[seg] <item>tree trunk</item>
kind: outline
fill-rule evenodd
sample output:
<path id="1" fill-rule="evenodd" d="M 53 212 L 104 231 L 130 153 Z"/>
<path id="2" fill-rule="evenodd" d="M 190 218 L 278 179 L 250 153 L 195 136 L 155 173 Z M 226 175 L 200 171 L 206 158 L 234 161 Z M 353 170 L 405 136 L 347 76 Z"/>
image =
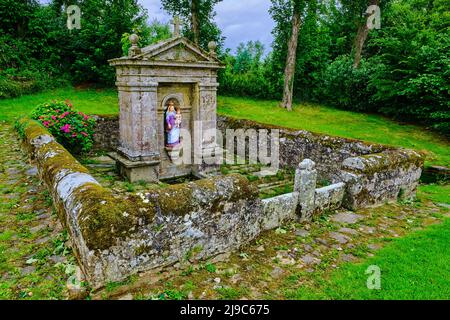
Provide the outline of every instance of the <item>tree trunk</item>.
<path id="1" fill-rule="evenodd" d="M 200 34 L 199 25 L 199 0 L 192 0 L 191 5 L 191 19 L 192 28 L 194 39 L 194 44 L 199 45 Z"/>
<path id="2" fill-rule="evenodd" d="M 286 62 L 284 83 L 283 98 L 281 106 L 291 111 L 292 110 L 293 94 L 294 81 L 295 73 L 298 39 L 301 23 L 301 13 L 298 8 L 294 7 L 294 11 L 292 19 L 292 30 L 291 37 L 288 44 L 288 49 Z"/>
<path id="3" fill-rule="evenodd" d="M 369 30 L 366 23 L 365 23 L 361 25 L 360 25 L 355 39 L 354 46 L 354 52 L 355 52 L 354 56 L 354 60 L 353 67 L 355 68 L 359 68 L 360 63 L 362 54 L 363 47 L 368 35 Z"/>
<path id="4" fill-rule="evenodd" d="M 362 55 L 362 51 L 363 49 L 369 33 L 369 30 L 367 26 L 367 14 L 364 14 L 365 19 L 363 23 L 359 25 L 356 37 L 354 43 L 354 60 L 353 67 L 355 68 L 359 68 L 360 63 Z M 368 3 L 368 7 L 372 5 L 379 5 L 379 0 L 369 0 Z"/>

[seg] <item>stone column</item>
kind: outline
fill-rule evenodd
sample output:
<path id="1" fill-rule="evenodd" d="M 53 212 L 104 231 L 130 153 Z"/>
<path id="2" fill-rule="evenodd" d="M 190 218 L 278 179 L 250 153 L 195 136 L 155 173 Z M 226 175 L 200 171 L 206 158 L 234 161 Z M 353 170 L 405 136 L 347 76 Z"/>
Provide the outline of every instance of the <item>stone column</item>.
<path id="1" fill-rule="evenodd" d="M 221 158 L 220 151 L 216 140 L 217 120 L 217 91 L 218 83 L 200 83 L 198 86 L 198 108 L 194 117 L 194 173 L 201 175 L 218 170 Z"/>
<path id="2" fill-rule="evenodd" d="M 131 85 L 123 86 L 118 82 L 120 113 L 120 142 L 119 151 L 131 161 L 145 161 L 159 159 L 159 150 L 157 128 L 157 84 L 155 83 L 145 85 Z"/>
<path id="3" fill-rule="evenodd" d="M 131 68 L 118 73 L 118 79 L 117 84 L 119 95 L 120 117 L 119 123 L 120 131 L 120 140 L 118 150 L 118 154 L 114 157 L 117 161 L 120 171 L 132 182 L 141 180 L 146 181 L 157 181 L 159 174 L 160 153 L 158 140 L 157 105 L 157 83 L 142 79 L 138 76 L 139 68 Z"/>
<path id="4" fill-rule="evenodd" d="M 295 177 L 294 192 L 298 192 L 298 199 L 297 212 L 300 216 L 300 221 L 307 221 L 311 220 L 314 209 L 314 202 L 317 177 L 317 171 L 315 168 L 315 163 L 309 159 L 304 159 L 298 166 L 295 173 Z"/>

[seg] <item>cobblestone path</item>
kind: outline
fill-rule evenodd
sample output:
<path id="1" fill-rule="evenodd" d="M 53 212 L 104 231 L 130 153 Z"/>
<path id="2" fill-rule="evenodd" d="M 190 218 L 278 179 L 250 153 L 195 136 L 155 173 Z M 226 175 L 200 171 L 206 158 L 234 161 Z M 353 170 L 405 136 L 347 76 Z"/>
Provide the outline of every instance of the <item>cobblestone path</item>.
<path id="1" fill-rule="evenodd" d="M 74 272 L 75 264 L 70 249 L 66 246 L 67 236 L 53 211 L 51 198 L 38 177 L 36 167 L 30 164 L 29 158 L 21 148 L 18 138 L 12 127 L 4 122 L 0 122 L 0 299 L 63 299 L 66 295 L 66 282 L 69 276 Z"/>

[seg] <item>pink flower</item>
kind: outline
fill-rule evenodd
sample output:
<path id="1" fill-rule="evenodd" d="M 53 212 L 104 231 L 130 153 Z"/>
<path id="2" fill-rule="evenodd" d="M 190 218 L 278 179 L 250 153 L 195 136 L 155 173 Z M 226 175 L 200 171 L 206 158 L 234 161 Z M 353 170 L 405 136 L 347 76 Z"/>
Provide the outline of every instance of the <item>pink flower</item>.
<path id="1" fill-rule="evenodd" d="M 69 133 L 70 131 L 70 126 L 69 124 L 65 124 L 64 126 L 59 129 L 65 133 Z"/>
<path id="2" fill-rule="evenodd" d="M 70 112 L 65 112 L 59 117 L 62 119 L 66 117 L 69 113 Z"/>
<path id="3" fill-rule="evenodd" d="M 84 114 L 84 119 L 85 121 L 89 120 L 89 116 L 85 115 Z"/>
<path id="4" fill-rule="evenodd" d="M 56 120 L 56 116 L 53 115 L 51 116 L 52 120 Z"/>
<path id="5" fill-rule="evenodd" d="M 75 132 L 73 135 L 72 133 L 72 137 L 77 137 L 77 134 Z"/>
<path id="6" fill-rule="evenodd" d="M 43 124 L 46 128 L 47 127 L 49 126 L 49 122 L 48 121 L 44 121 Z"/>
<path id="7" fill-rule="evenodd" d="M 81 133 L 83 136 L 88 137 L 89 135 L 85 132 L 81 132 Z"/>

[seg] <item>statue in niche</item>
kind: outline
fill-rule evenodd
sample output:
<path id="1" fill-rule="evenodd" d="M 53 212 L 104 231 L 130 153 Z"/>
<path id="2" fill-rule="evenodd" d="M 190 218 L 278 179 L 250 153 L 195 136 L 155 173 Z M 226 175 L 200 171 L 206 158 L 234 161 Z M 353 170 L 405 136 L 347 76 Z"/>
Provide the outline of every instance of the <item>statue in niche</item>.
<path id="1" fill-rule="evenodd" d="M 182 120 L 181 109 L 179 105 L 175 105 L 174 99 L 170 99 L 168 102 L 167 108 L 165 116 L 166 140 L 166 148 L 170 149 L 179 146 L 181 142 L 180 139 L 180 132 Z"/>

